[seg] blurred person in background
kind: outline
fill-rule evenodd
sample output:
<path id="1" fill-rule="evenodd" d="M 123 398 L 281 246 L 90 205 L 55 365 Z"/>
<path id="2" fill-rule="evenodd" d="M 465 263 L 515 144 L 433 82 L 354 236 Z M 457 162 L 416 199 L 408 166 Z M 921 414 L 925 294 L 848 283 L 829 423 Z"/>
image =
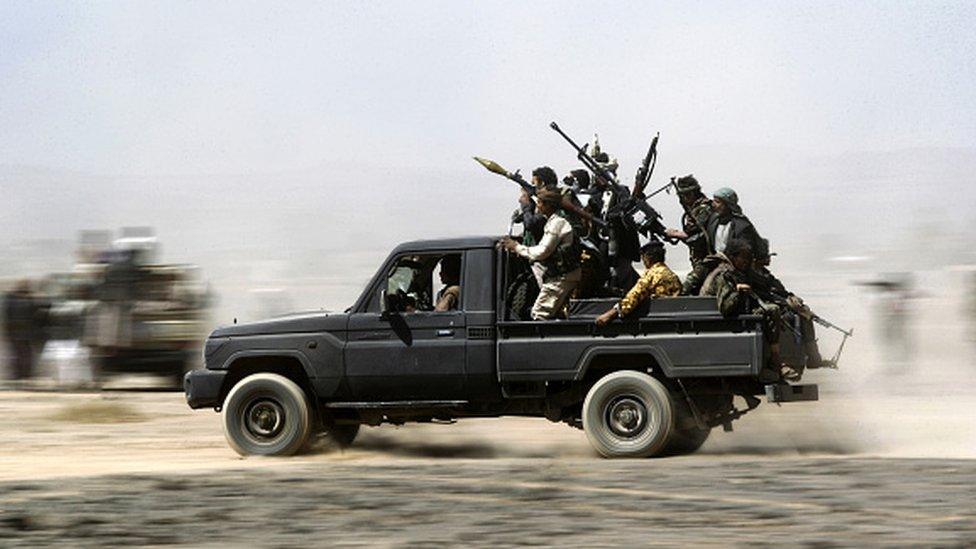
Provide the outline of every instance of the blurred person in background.
<path id="1" fill-rule="evenodd" d="M 13 290 L 5 295 L 3 304 L 5 333 L 14 355 L 12 378 L 16 380 L 23 380 L 31 378 L 34 374 L 34 360 L 35 350 L 43 340 L 43 308 L 32 292 L 29 280 L 20 280 Z"/>
<path id="2" fill-rule="evenodd" d="M 879 280 L 871 284 L 878 292 L 875 308 L 877 331 L 886 368 L 892 373 L 906 373 L 914 361 L 914 346 L 911 327 L 913 300 L 917 297 L 913 289 L 912 275 L 902 273 L 886 275 Z"/>
<path id="3" fill-rule="evenodd" d="M 873 310 L 875 332 L 883 366 L 889 373 L 898 374 L 905 373 L 914 361 L 914 342 L 912 336 L 911 324 L 913 309 L 913 301 L 920 296 L 913 288 L 912 276 L 907 273 L 891 273 L 879 275 L 876 279 L 857 284 L 866 287 L 875 292 Z"/>

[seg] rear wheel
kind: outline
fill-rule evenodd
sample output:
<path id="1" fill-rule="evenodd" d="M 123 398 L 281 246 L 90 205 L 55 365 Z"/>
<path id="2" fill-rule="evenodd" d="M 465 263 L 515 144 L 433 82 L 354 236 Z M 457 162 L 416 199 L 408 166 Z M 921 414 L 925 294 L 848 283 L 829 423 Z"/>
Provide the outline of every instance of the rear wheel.
<path id="1" fill-rule="evenodd" d="M 241 455 L 290 455 L 302 448 L 310 434 L 312 422 L 312 412 L 305 393 L 295 382 L 281 375 L 269 373 L 260 373 L 245 377 L 232 388 L 223 405 L 223 419 L 225 435 L 230 446 Z"/>
<path id="2" fill-rule="evenodd" d="M 711 432 L 710 428 L 701 429 L 696 426 L 692 426 L 674 430 L 663 452 L 665 455 L 684 455 L 694 453 L 704 444 Z"/>
<path id="3" fill-rule="evenodd" d="M 589 391 L 583 405 L 583 428 L 590 443 L 603 457 L 647 457 L 662 453 L 674 428 L 674 405 L 667 389 L 657 380 L 645 373 L 634 371 L 618 371 L 601 378 Z"/>
<path id="4" fill-rule="evenodd" d="M 701 447 L 711 432 L 711 427 L 700 428 L 697 420 L 689 402 L 678 395 L 674 395 L 675 426 L 662 453 L 669 456 L 683 455 L 693 453 Z M 702 408 L 711 402 L 705 397 L 700 397 L 695 405 L 701 412 L 710 408 Z"/>

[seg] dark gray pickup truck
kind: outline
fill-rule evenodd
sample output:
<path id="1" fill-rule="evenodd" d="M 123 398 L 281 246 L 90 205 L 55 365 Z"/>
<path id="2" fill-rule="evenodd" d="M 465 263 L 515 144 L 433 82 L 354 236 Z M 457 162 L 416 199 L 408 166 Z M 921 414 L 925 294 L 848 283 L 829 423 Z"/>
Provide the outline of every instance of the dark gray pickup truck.
<path id="1" fill-rule="evenodd" d="M 468 417 L 537 416 L 583 429 L 595 450 L 605 457 L 635 457 L 689 453 L 698 449 L 716 425 L 731 430 L 731 422 L 760 404 L 759 395 L 773 402 L 817 400 L 816 385 L 762 384 L 757 380 L 764 351 L 760 316 L 722 317 L 712 297 L 654 298 L 639 315 L 598 328 L 593 321 L 613 300 L 572 301 L 568 320 L 522 321 L 527 298 L 519 289 L 528 268 L 524 260 L 495 250 L 495 237 L 479 237 L 410 242 L 398 246 L 380 267 L 354 305 L 345 312 L 300 314 L 218 328 L 205 341 L 205 368 L 189 372 L 183 381 L 189 407 L 221 410 L 228 443 L 241 454 L 286 455 L 302 449 L 313 434 L 325 435 L 340 445 L 351 445 L 362 424 L 447 421 Z M 442 260 L 461 261 L 460 298 L 456 311 L 435 312 Z M 783 358 L 799 351 L 783 336 Z"/>

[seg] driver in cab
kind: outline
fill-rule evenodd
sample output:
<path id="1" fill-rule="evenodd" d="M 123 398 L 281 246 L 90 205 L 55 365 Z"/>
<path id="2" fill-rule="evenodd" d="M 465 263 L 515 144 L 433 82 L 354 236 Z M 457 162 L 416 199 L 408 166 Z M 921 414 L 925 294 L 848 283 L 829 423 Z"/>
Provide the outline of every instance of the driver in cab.
<path id="1" fill-rule="evenodd" d="M 441 283 L 445 285 L 437 294 L 434 310 L 436 312 L 443 312 L 457 310 L 460 297 L 460 276 L 461 260 L 459 255 L 448 255 L 441 259 L 439 276 Z"/>

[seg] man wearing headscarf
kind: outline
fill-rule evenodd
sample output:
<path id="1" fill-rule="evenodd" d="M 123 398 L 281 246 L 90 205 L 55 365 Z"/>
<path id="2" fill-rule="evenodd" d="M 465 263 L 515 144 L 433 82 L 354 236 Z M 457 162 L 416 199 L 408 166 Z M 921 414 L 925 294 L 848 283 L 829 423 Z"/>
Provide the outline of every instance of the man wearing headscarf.
<path id="1" fill-rule="evenodd" d="M 760 237 L 757 231 L 749 219 L 743 214 L 739 204 L 737 194 L 731 188 L 723 187 L 714 192 L 712 201 L 713 211 L 706 223 L 706 233 L 711 253 L 724 252 L 729 241 L 733 239 L 741 239 L 746 241 L 752 250 L 758 250 Z"/>

